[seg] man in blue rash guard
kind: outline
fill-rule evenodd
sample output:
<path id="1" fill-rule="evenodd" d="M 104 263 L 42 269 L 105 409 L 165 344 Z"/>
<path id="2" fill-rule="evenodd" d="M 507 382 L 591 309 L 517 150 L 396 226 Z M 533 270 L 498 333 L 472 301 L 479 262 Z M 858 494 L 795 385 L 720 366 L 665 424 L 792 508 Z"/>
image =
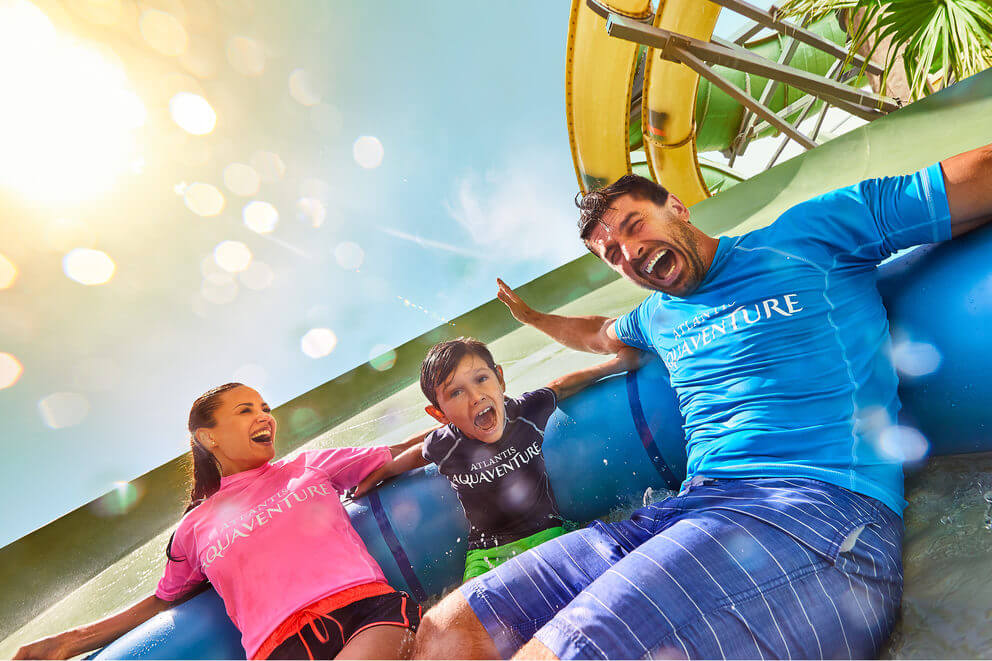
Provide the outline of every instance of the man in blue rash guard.
<path id="1" fill-rule="evenodd" d="M 890 635 L 901 599 L 902 467 L 877 451 L 877 438 L 894 420 L 899 407 L 885 311 L 875 285 L 875 265 L 899 249 L 959 236 L 992 218 L 992 145 L 961 154 L 912 175 L 870 180 L 825 194 L 789 209 L 770 226 L 736 237 L 711 238 L 691 225 L 689 210 L 663 187 L 631 175 L 579 200 L 581 236 L 588 248 L 628 280 L 653 291 L 637 309 L 619 318 L 557 316 L 534 311 L 501 281 L 499 296 L 517 319 L 578 350 L 609 354 L 625 344 L 656 352 L 666 364 L 685 419 L 689 475 L 679 495 L 638 510 L 626 522 L 595 524 L 537 547 L 452 592 L 424 617 L 417 643 L 419 657 L 626 658 L 865 658 L 875 656 Z"/>

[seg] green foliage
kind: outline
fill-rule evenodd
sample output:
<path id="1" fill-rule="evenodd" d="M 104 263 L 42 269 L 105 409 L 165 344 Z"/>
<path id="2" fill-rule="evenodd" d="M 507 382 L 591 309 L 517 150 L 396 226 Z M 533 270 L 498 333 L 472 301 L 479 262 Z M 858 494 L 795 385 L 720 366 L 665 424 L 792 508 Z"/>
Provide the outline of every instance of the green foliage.
<path id="1" fill-rule="evenodd" d="M 928 93 L 928 74 L 939 74 L 938 86 L 942 87 L 992 66 L 992 6 L 986 0 L 842 0 L 787 0 L 780 11 L 788 17 L 804 16 L 808 22 L 834 11 L 845 10 L 853 17 L 859 10 L 864 12 L 850 30 L 852 52 L 859 50 L 866 43 L 873 42 L 872 55 L 887 37 L 893 39 L 884 55 L 883 87 L 903 48 L 902 56 L 913 99 L 920 98 Z"/>

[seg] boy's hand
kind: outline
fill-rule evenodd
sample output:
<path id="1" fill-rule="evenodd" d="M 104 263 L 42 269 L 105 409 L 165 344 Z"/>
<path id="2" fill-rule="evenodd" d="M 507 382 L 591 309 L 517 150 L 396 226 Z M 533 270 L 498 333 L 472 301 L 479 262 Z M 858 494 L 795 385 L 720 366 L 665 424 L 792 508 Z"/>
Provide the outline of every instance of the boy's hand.
<path id="1" fill-rule="evenodd" d="M 499 278 L 497 279 L 498 289 L 498 299 L 506 305 L 514 318 L 523 324 L 530 325 L 538 314 L 535 310 L 528 305 L 504 282 Z"/>
<path id="2" fill-rule="evenodd" d="M 393 475 L 387 471 L 387 465 L 374 471 L 370 474 L 357 485 L 351 495 L 353 500 L 361 497 L 373 490 L 385 479 Z"/>
<path id="3" fill-rule="evenodd" d="M 621 371 L 634 371 L 640 368 L 650 360 L 650 354 L 635 348 L 629 346 L 620 349 L 617 353 L 615 359 L 617 364 Z"/>

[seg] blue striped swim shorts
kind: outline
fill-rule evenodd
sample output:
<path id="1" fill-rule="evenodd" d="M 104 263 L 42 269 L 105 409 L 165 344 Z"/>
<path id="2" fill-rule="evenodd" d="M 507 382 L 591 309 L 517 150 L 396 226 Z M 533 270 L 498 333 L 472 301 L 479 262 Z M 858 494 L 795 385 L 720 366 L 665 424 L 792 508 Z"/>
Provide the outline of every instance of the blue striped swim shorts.
<path id="1" fill-rule="evenodd" d="M 696 479 L 679 495 L 637 510 L 627 521 L 598 523 L 550 541 L 463 585 L 461 592 L 506 659 L 533 637 L 563 659 L 652 658 L 874 658 L 892 631 L 902 593 L 902 519 L 878 501 L 829 484 L 807 479 Z"/>

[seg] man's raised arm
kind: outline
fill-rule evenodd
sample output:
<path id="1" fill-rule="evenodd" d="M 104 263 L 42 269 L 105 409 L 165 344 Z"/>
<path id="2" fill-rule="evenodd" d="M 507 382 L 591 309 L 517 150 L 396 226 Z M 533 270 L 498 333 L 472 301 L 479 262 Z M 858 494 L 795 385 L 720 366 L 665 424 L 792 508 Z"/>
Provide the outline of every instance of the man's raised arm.
<path id="1" fill-rule="evenodd" d="M 945 183 L 950 214 L 952 237 L 957 237 L 982 225 L 992 221 L 992 145 L 987 145 L 955 156 L 941 162 Z"/>
<path id="2" fill-rule="evenodd" d="M 514 318 L 543 332 L 561 344 L 576 350 L 604 354 L 615 353 L 627 346 L 617 338 L 613 328 L 615 319 L 599 316 L 568 317 L 543 313 L 533 309 L 522 300 L 506 283 L 498 279 L 498 297 L 509 309 Z"/>

